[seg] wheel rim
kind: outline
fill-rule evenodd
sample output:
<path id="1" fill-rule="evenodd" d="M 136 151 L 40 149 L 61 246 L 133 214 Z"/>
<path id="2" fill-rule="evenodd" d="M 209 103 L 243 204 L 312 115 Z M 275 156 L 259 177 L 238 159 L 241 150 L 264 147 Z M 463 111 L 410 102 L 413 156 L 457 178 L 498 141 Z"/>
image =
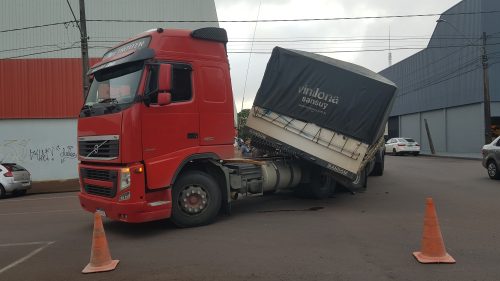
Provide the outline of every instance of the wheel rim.
<path id="1" fill-rule="evenodd" d="M 489 163 L 488 166 L 488 172 L 489 176 L 493 177 L 495 176 L 497 171 L 496 171 L 497 169 L 495 164 L 493 163 Z"/>
<path id="2" fill-rule="evenodd" d="M 202 186 L 198 185 L 188 185 L 180 192 L 178 203 L 181 210 L 187 214 L 192 215 L 196 215 L 202 213 L 207 207 L 209 203 L 209 197 L 206 191 Z"/>

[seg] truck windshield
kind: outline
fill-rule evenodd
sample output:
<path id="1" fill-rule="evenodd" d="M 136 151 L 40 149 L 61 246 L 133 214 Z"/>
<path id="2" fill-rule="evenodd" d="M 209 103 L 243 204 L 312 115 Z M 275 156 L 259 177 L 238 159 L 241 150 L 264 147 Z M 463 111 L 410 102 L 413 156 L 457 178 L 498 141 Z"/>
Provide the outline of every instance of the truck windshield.
<path id="1" fill-rule="evenodd" d="M 85 116 L 98 115 L 117 112 L 131 105 L 135 99 L 143 68 L 144 62 L 125 65 L 127 66 L 118 66 L 108 70 L 105 69 L 95 73 L 94 78 L 91 84 L 84 106 L 80 115 L 83 117 Z"/>

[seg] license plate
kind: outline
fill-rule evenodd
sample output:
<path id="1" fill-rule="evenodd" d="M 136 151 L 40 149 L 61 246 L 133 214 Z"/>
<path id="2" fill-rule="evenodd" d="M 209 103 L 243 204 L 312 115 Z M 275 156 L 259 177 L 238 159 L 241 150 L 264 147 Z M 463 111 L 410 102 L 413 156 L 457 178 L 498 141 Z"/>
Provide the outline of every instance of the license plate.
<path id="1" fill-rule="evenodd" d="M 104 210 L 102 209 L 98 209 L 100 208 L 96 209 L 96 213 L 100 214 L 102 217 L 106 217 L 106 214 Z"/>
<path id="2" fill-rule="evenodd" d="M 409 147 L 413 147 L 415 145 L 411 144 L 408 144 Z"/>

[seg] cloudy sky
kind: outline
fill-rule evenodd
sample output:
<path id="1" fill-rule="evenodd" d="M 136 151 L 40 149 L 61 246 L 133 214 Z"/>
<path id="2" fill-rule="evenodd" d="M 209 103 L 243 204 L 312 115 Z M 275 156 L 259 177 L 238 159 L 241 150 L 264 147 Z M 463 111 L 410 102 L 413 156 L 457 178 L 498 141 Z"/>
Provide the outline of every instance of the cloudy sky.
<path id="1" fill-rule="evenodd" d="M 238 112 L 241 108 L 243 95 L 244 99 L 243 108 L 250 108 L 261 81 L 272 47 L 277 46 L 314 52 L 323 52 L 322 54 L 364 66 L 376 72 L 388 67 L 389 30 L 391 41 L 391 48 L 417 48 L 413 50 L 392 50 L 392 62 L 396 63 L 415 53 L 426 46 L 436 24 L 437 16 L 429 17 L 320 21 L 269 22 L 249 23 L 227 23 L 221 22 L 220 26 L 227 30 L 230 42 L 228 48 L 234 96 Z M 215 0 L 219 20 L 258 20 L 364 17 L 369 16 L 387 16 L 421 14 L 441 14 L 459 2 L 459 0 L 422 0 L 418 1 L 398 0 L 358 0 L 354 1 L 342 0 L 260 0 Z M 250 54 L 251 49 L 257 53 Z M 255 41 L 252 46 L 253 37 Z"/>

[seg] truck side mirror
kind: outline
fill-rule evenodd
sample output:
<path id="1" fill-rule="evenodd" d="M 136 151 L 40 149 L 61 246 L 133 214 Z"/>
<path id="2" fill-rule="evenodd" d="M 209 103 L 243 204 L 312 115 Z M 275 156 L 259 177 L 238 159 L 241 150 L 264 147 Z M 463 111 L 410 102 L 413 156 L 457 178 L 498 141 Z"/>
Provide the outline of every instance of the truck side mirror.
<path id="1" fill-rule="evenodd" d="M 171 93 L 167 92 L 160 92 L 162 93 L 158 93 L 158 105 L 161 106 L 167 105 L 171 103 Z"/>
<path id="2" fill-rule="evenodd" d="M 158 87 L 159 93 L 166 92 L 170 92 L 171 90 L 172 70 L 172 65 L 170 64 L 161 64 L 159 70 L 158 81 L 159 89 Z"/>

